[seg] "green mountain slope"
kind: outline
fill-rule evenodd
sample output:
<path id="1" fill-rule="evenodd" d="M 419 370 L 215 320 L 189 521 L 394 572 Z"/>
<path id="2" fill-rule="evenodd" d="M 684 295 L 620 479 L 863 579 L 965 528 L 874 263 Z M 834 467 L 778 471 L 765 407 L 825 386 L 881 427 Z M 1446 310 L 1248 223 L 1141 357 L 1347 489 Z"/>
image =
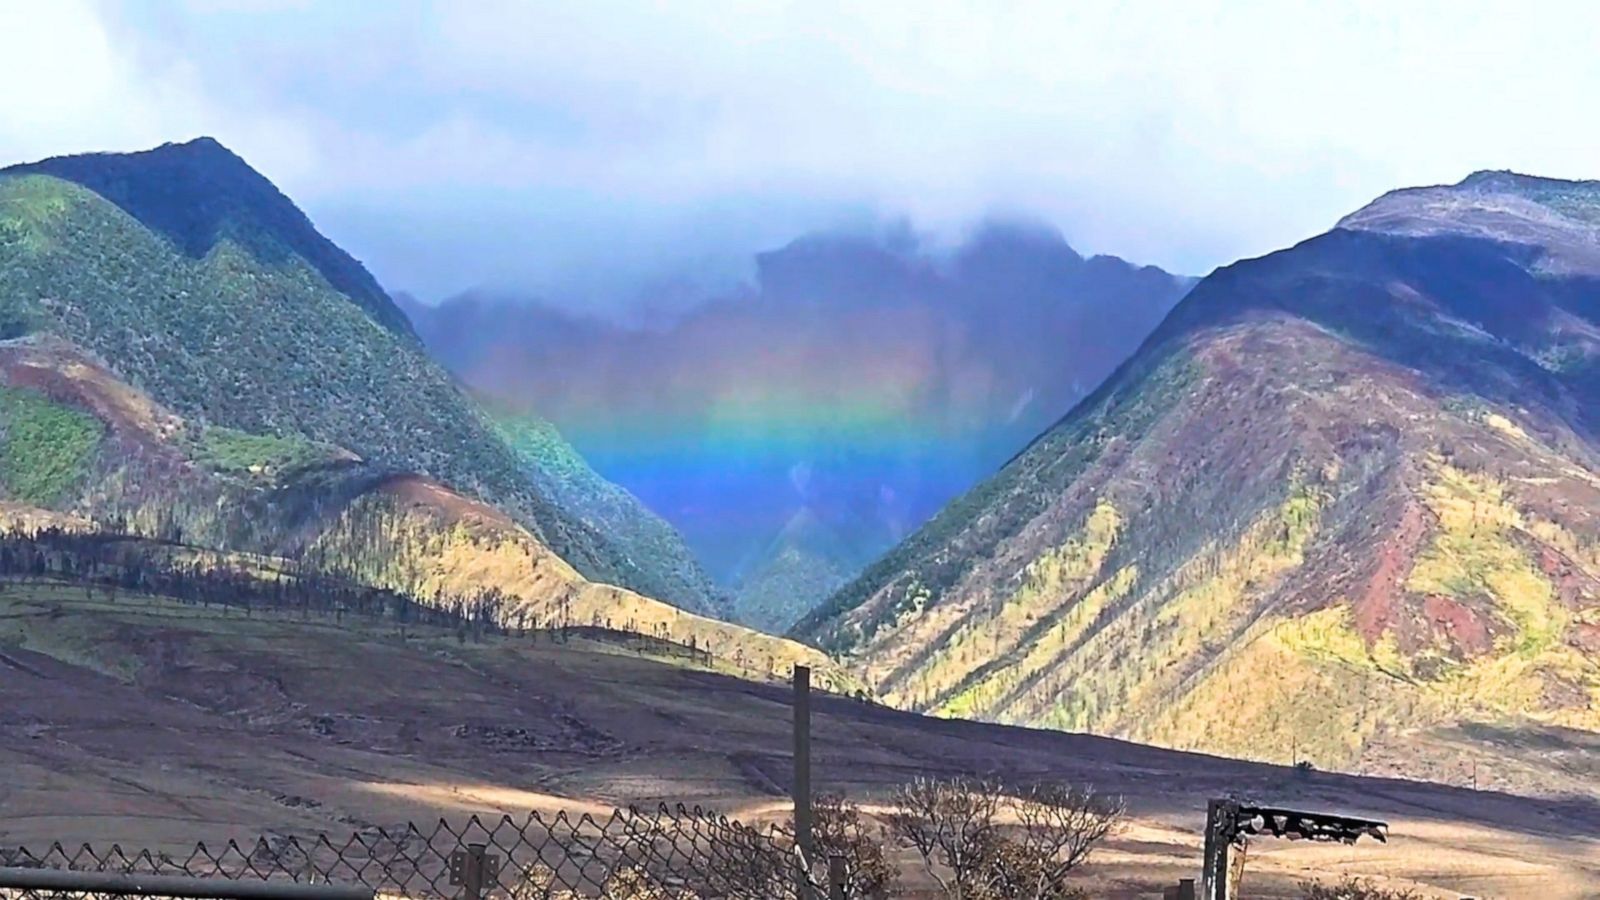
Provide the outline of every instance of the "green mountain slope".
<path id="1" fill-rule="evenodd" d="M 1503 743 L 1562 729 L 1600 732 L 1600 269 L 1600 186 L 1484 173 L 1452 187 L 1396 192 L 1299 247 L 1222 269 L 1195 288 L 1147 343 L 1102 388 L 981 486 L 950 506 L 797 627 L 794 632 L 846 656 L 892 702 L 937 713 L 1098 732 L 1234 755 L 1453 778 Z"/>
<path id="2" fill-rule="evenodd" d="M 559 434 L 552 424 L 528 414 L 495 413 L 495 422 L 502 436 L 524 462 L 524 472 L 543 493 L 595 531 L 606 536 L 611 544 L 637 561 L 648 574 L 657 591 L 651 595 L 695 597 L 697 602 L 688 608 L 727 619 L 727 600 L 694 558 L 681 536 L 664 520 L 644 506 L 636 497 L 600 476 Z"/>
<path id="3" fill-rule="evenodd" d="M 503 629 L 566 633 L 575 628 L 613 642 L 657 647 L 679 661 L 767 678 L 785 676 L 796 661 L 816 666 L 824 684 L 846 692 L 859 686 L 817 650 L 689 612 L 625 589 L 588 580 L 504 512 L 423 476 L 361 461 L 345 449 L 300 438 L 253 434 L 185 419 L 116 377 L 82 350 L 53 335 L 0 341 L 0 532 L 7 540 L 8 575 L 17 575 L 19 559 L 32 559 L 31 576 L 99 591 L 177 590 L 191 602 L 261 603 L 308 613 L 315 603 L 325 615 L 337 609 L 379 614 L 401 625 L 426 618 L 477 631 L 491 623 Z"/>
<path id="4" fill-rule="evenodd" d="M 70 157 L 0 171 L 0 336 L 53 333 L 93 352 L 121 377 L 190 420 L 262 435 L 303 438 L 343 447 L 374 463 L 429 475 L 498 504 L 587 577 L 630 587 L 692 608 L 710 608 L 703 586 L 681 573 L 693 563 L 627 551 L 550 498 L 526 477 L 528 460 L 505 444 L 487 417 L 421 349 L 403 315 L 357 262 L 320 236 L 296 208 L 244 162 L 213 141 L 203 139 L 137 154 Z"/>
<path id="5" fill-rule="evenodd" d="M 77 183 L 113 203 L 193 259 L 202 259 L 224 241 L 234 244 L 265 265 L 284 265 L 297 258 L 317 272 L 333 289 L 351 299 L 383 326 L 401 335 L 412 335 L 409 322 L 366 269 L 317 231 L 307 217 L 269 181 L 212 138 L 200 138 L 188 143 L 134 154 L 89 154 L 55 158 L 9 168 L 11 174 L 38 173 Z"/>
<path id="6" fill-rule="evenodd" d="M 796 513 L 767 547 L 758 555 L 738 583 L 738 596 L 743 621 L 773 633 L 782 633 L 807 611 L 797 603 L 797 598 L 828 598 L 870 560 L 862 548 L 871 546 L 873 542 L 840 534 L 811 510 L 803 508 Z"/>

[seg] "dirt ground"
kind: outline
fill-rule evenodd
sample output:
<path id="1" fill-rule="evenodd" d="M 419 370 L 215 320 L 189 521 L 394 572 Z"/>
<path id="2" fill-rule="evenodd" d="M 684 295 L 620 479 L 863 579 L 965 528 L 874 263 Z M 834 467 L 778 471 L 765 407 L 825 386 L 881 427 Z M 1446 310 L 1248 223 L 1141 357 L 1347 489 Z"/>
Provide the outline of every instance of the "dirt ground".
<path id="1" fill-rule="evenodd" d="M 348 833 L 367 826 L 527 811 L 604 810 L 626 804 L 690 803 L 751 820 L 783 815 L 791 765 L 788 690 L 678 666 L 592 641 L 502 640 L 464 645 L 451 636 L 321 619 L 250 618 L 141 598 L 86 599 L 80 589 L 8 586 L 0 594 L 0 847 L 91 844 L 176 849 L 267 834 Z M 1293 896 L 1298 882 L 1355 873 L 1443 897 L 1600 897 L 1600 803 L 1593 794 L 1535 798 L 1400 780 L 1317 773 L 1162 750 L 1107 739 L 920 717 L 837 696 L 816 698 L 813 733 L 815 785 L 869 802 L 913 775 L 1004 772 L 1010 777 L 1065 779 L 1126 796 L 1132 814 L 1126 828 L 1095 858 L 1084 884 L 1095 896 L 1142 897 L 1197 871 L 1205 803 L 1220 796 L 1380 818 L 1391 823 L 1391 841 L 1350 846 L 1260 842 L 1251 847 L 1244 896 Z"/>

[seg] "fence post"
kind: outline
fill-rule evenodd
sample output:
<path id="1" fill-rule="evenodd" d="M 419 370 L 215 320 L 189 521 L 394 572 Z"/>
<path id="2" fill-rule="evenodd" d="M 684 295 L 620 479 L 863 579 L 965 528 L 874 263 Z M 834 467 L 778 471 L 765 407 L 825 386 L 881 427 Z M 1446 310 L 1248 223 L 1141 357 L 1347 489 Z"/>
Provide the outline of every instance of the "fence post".
<path id="1" fill-rule="evenodd" d="M 829 900 L 846 900 L 846 883 L 847 877 L 845 856 L 834 854 L 829 857 L 828 874 Z"/>
<path id="2" fill-rule="evenodd" d="M 1232 872 L 1232 852 L 1239 804 L 1234 801 L 1217 799 L 1209 801 L 1204 840 L 1202 886 L 1203 900 L 1234 900 L 1234 885 L 1229 883 Z"/>
<path id="3" fill-rule="evenodd" d="M 475 843 L 468 845 L 466 850 L 452 852 L 448 859 L 450 884 L 463 886 L 462 900 L 482 900 L 486 888 L 499 879 L 501 859 L 497 854 L 488 854 L 486 844 Z"/>
<path id="4" fill-rule="evenodd" d="M 797 665 L 793 669 L 793 774 L 791 786 L 792 792 L 795 840 L 803 861 L 802 870 L 808 868 L 813 856 L 810 754 L 810 667 Z M 801 897 L 809 897 L 809 872 L 801 871 L 800 876 L 802 882 Z"/>
<path id="5" fill-rule="evenodd" d="M 481 844 L 471 844 L 468 848 L 468 860 L 464 875 L 464 900 L 481 900 L 483 893 L 483 861 L 486 848 Z"/>

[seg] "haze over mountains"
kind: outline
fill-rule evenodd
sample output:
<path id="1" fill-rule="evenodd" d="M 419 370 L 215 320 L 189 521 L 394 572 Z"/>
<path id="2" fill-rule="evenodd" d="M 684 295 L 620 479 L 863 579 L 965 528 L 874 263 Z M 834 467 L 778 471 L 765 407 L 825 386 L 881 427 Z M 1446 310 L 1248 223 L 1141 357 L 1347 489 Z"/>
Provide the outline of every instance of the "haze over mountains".
<path id="1" fill-rule="evenodd" d="M 1600 726 L 1600 185 L 1482 171 L 1453 186 L 1394 191 L 1341 221 L 1335 230 L 1278 253 L 1223 268 L 1200 282 L 1113 378 L 996 474 L 948 507 L 797 627 L 796 633 L 844 655 L 891 703 L 944 714 L 1109 734 L 1232 755 L 1456 779 L 1483 758 L 1533 789 L 1591 769 L 1586 752 Z M 1547 749 L 1548 772 L 1507 761 L 1501 754 L 1534 743 Z"/>
<path id="2" fill-rule="evenodd" d="M 754 283 L 744 292 L 706 302 L 665 326 L 628 326 L 494 295 L 464 295 L 438 306 L 406 305 L 428 349 L 464 380 L 510 411 L 532 411 L 553 421 L 591 463 L 677 527 L 713 576 L 734 591 L 736 616 L 759 626 L 780 631 L 953 497 L 986 475 L 1089 391 L 1130 353 L 1188 287 L 1188 280 L 1105 256 L 1084 259 L 1047 226 L 994 220 L 952 250 L 934 252 L 907 235 L 813 234 L 757 257 Z"/>

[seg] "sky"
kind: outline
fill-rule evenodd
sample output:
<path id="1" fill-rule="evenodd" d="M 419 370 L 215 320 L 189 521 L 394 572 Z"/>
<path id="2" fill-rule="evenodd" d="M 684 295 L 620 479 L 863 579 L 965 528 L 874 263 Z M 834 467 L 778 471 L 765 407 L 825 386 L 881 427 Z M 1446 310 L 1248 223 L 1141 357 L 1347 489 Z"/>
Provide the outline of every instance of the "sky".
<path id="1" fill-rule="evenodd" d="M 1600 177 L 1600 64 L 1592 53 L 1600 6 L 1588 3 L 1376 2 L 1081 2 L 575 0 L 571 2 L 294 2 L 290 0 L 0 0 L 0 162 L 91 150 L 131 150 L 211 134 L 245 157 L 299 203 L 328 235 L 365 262 L 386 286 L 433 300 L 470 287 L 497 287 L 597 311 L 680 304 L 743 274 L 751 256 L 810 230 L 906 220 L 932 240 L 953 240 L 985 216 L 1024 215 L 1055 224 L 1082 253 L 1110 253 L 1189 275 L 1293 244 L 1392 187 L 1454 181 L 1479 168 L 1503 168 L 1568 178 Z"/>

